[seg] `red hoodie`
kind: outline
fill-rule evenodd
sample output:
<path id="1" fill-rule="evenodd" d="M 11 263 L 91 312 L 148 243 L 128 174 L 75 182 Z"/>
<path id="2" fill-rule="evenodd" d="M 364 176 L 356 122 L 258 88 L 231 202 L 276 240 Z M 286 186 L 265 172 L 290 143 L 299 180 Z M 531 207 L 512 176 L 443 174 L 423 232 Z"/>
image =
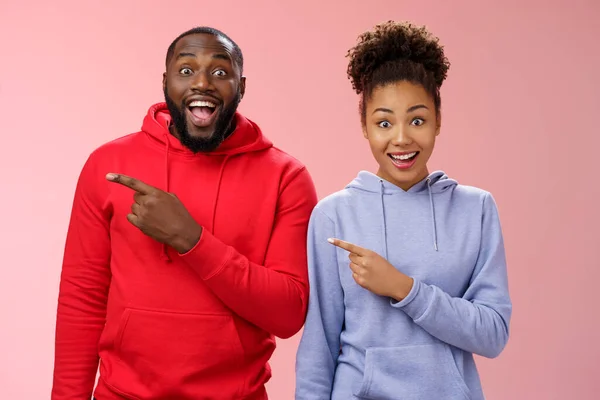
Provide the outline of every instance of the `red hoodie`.
<path id="1" fill-rule="evenodd" d="M 271 376 L 268 361 L 275 348 L 274 335 L 285 339 L 299 331 L 304 321 L 308 296 L 306 233 L 310 214 L 317 201 L 312 179 L 302 164 L 273 145 L 253 122 L 236 113 L 237 129 L 216 151 L 206 154 L 193 154 L 168 132 L 170 117 L 164 103 L 150 107 L 141 131 L 108 143 L 93 152 L 83 169 L 78 182 L 66 244 L 58 305 L 54 381 L 51 400 L 90 400 L 100 359 L 100 376 L 95 395 L 99 400 L 122 399 L 267 399 L 264 385 Z M 105 175 L 110 172 L 126 174 L 158 188 L 176 194 L 204 230 L 197 246 L 184 255 L 151 239 L 129 223 L 126 217 L 134 200 L 131 189 L 105 181 Z"/>

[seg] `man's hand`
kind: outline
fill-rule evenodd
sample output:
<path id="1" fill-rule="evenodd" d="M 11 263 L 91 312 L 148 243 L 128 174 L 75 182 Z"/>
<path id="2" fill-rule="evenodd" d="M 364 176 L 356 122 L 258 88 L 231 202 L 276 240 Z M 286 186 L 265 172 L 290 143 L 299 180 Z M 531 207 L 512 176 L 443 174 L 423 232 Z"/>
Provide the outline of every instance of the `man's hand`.
<path id="1" fill-rule="evenodd" d="M 406 297 L 412 288 L 413 283 L 413 279 L 399 271 L 385 259 L 376 253 L 353 244 L 337 239 L 327 239 L 330 243 L 349 252 L 350 266 L 353 273 L 353 278 L 359 285 L 375 294 L 382 296 L 390 297 L 399 302 Z"/>
<path id="2" fill-rule="evenodd" d="M 172 247 L 181 254 L 186 253 L 194 247 L 200 238 L 202 228 L 193 218 L 178 198 L 173 194 L 162 191 L 139 180 L 125 175 L 111 173 L 106 176 L 107 180 L 130 188 L 135 192 L 133 196 L 134 202 L 131 208 L 131 213 L 127 215 L 128 221 L 148 236 Z"/>

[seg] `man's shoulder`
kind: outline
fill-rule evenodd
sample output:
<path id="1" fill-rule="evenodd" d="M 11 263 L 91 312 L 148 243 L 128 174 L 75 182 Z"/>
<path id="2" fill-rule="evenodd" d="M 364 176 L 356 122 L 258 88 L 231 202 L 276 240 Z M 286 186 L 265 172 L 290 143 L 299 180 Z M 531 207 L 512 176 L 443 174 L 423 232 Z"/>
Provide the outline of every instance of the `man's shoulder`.
<path id="1" fill-rule="evenodd" d="M 129 153 L 134 149 L 139 149 L 140 134 L 143 132 L 136 132 L 121 136 L 103 143 L 92 150 L 89 156 L 90 160 L 96 160 L 108 157 L 114 157 L 129 152 Z"/>
<path id="2" fill-rule="evenodd" d="M 93 150 L 92 154 L 97 153 L 113 152 L 116 151 L 129 150 L 133 146 L 137 146 L 140 136 L 144 132 L 136 132 L 120 136 L 103 143 L 98 146 Z"/>
<path id="3" fill-rule="evenodd" d="M 275 146 L 273 146 L 260 152 L 261 160 L 264 166 L 281 170 L 285 170 L 290 172 L 294 171 L 298 171 L 306 169 L 305 164 L 287 152 Z"/>

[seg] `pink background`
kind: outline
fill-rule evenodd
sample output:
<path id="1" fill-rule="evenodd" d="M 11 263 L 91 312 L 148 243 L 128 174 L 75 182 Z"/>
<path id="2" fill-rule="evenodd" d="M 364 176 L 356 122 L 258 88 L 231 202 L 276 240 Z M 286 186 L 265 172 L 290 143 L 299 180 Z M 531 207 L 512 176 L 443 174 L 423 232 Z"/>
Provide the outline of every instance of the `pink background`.
<path id="1" fill-rule="evenodd" d="M 49 397 L 52 375 L 55 310 L 63 246 L 75 182 L 84 161 L 95 146 L 138 129 L 149 105 L 162 100 L 161 79 L 166 48 L 177 34 L 196 25 L 210 25 L 228 32 L 241 46 L 246 58 L 247 94 L 240 110 L 259 123 L 271 140 L 309 165 L 321 197 L 341 188 L 361 169 L 374 169 L 369 149 L 360 132 L 356 98 L 345 75 L 345 53 L 360 32 L 385 19 L 408 19 L 428 25 L 442 39 L 453 66 L 443 90 L 443 127 L 431 168 L 442 168 L 461 182 L 491 190 L 499 204 L 506 240 L 514 314 L 509 345 L 498 359 L 478 362 L 488 399 L 596 399 L 600 397 L 598 283 L 600 279 L 598 185 L 595 164 L 599 146 L 600 3 L 593 0 L 479 2 L 475 1 L 343 1 L 344 8 L 324 0 L 280 1 L 39 1 L 0 1 L 0 107 L 2 118 L 1 168 L 3 172 L 1 249 L 3 274 L 0 284 L 0 399 L 38 400 Z M 272 364 L 275 375 L 269 386 L 272 399 L 293 399 L 296 337 L 280 343 Z"/>

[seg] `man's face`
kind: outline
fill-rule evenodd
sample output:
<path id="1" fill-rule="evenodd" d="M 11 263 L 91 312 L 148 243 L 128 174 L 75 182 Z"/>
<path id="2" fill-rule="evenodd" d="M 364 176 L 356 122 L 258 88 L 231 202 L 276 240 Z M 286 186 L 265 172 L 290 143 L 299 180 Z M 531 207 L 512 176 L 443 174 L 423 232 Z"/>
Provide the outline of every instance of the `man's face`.
<path id="1" fill-rule="evenodd" d="M 172 58 L 168 62 L 167 69 L 163 76 L 163 86 L 166 102 L 172 118 L 175 131 L 173 132 L 187 148 L 194 152 L 209 152 L 215 150 L 223 141 L 228 133 L 234 128 L 233 123 L 234 116 L 245 90 L 245 79 L 241 75 L 238 65 L 233 61 L 233 45 L 225 39 L 209 34 L 193 34 L 181 38 L 176 44 Z"/>

